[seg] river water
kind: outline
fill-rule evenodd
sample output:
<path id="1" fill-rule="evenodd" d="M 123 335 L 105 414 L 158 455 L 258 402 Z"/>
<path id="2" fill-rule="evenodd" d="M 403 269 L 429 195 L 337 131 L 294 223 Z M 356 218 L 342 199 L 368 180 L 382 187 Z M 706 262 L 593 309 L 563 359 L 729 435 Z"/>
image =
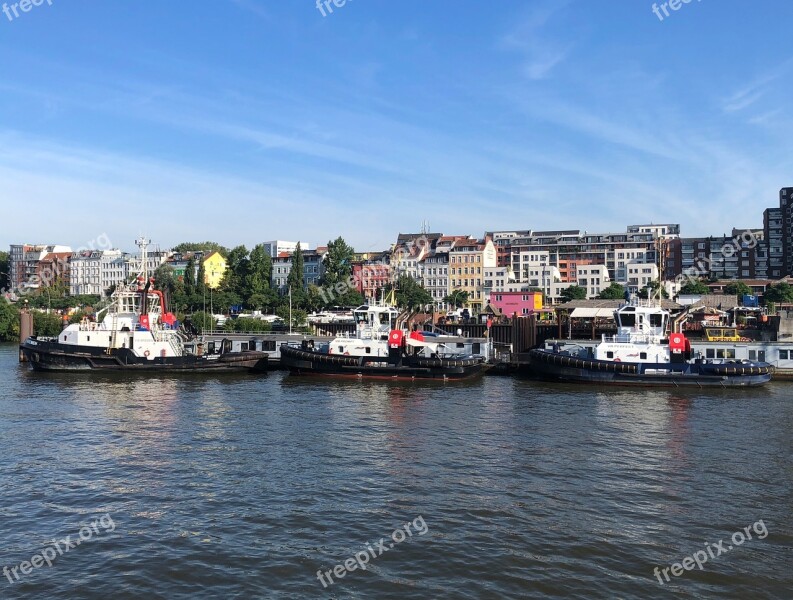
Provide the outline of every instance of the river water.
<path id="1" fill-rule="evenodd" d="M 15 346 L 0 345 L 0 566 L 8 569 L 0 581 L 0 598 L 451 598 L 793 598 L 793 385 L 779 383 L 760 390 L 666 391 L 569 387 L 494 376 L 458 384 L 407 384 L 299 378 L 278 372 L 260 376 L 160 376 L 34 373 L 18 365 Z M 691 560 L 674 571 L 669 568 L 690 556 L 699 558 L 702 570 Z"/>

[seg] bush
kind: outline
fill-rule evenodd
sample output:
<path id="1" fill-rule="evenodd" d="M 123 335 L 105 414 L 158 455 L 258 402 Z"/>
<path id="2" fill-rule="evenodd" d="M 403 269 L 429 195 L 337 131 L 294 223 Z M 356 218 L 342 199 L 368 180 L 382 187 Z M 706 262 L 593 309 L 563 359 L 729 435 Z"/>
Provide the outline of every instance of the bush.
<path id="1" fill-rule="evenodd" d="M 255 332 L 257 333 L 268 332 L 272 330 L 271 324 L 260 319 L 250 318 L 244 318 L 230 319 L 226 322 L 224 329 L 227 331 L 244 332 Z"/>
<path id="2" fill-rule="evenodd" d="M 210 314 L 203 312 L 197 312 L 191 315 L 189 319 L 198 331 L 207 330 L 212 330 L 216 328 L 216 320 Z"/>
<path id="3" fill-rule="evenodd" d="M 5 300 L 5 298 L 0 297 L 0 342 L 5 341 L 18 341 L 20 332 L 19 331 L 20 322 L 19 317 L 19 312 L 16 306 Z"/>
<path id="4" fill-rule="evenodd" d="M 61 316 L 57 314 L 49 314 L 37 311 L 33 311 L 34 329 L 34 334 L 38 336 L 47 337 L 57 337 L 63 329 Z"/>

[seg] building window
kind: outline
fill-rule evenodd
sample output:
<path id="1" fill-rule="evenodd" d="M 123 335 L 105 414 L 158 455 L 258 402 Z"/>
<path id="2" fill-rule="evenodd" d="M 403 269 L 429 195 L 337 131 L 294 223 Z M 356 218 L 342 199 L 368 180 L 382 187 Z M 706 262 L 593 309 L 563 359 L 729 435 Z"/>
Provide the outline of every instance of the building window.
<path id="1" fill-rule="evenodd" d="M 779 350 L 779 359 L 782 360 L 788 360 L 790 355 L 788 350 Z"/>

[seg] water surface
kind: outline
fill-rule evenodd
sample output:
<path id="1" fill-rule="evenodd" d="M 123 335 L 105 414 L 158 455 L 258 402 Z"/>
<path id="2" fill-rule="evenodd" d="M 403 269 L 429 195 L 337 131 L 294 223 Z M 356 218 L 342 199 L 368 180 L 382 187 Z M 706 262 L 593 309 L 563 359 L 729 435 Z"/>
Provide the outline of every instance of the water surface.
<path id="1" fill-rule="evenodd" d="M 37 374 L 17 365 L 16 346 L 0 346 L 0 566 L 17 567 L 62 538 L 107 515 L 114 529 L 96 527 L 88 540 L 12 583 L 0 578 L 1 598 L 616 598 L 790 598 L 793 593 L 793 440 L 793 385 L 775 384 L 760 390 L 626 390 L 552 385 L 492 376 L 467 383 L 394 383 L 295 378 L 279 372 L 261 376 L 148 376 L 117 374 Z M 761 520 L 768 531 L 766 539 L 753 539 L 662 585 L 652 574 Z M 423 536 L 414 525 L 406 539 L 326 588 L 317 576 L 372 546 L 405 524 L 426 523 Z"/>

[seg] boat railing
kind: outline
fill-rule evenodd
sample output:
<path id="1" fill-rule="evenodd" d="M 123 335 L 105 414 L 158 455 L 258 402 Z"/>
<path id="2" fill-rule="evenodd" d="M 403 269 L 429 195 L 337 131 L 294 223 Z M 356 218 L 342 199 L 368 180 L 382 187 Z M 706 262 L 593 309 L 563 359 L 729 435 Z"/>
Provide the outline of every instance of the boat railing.
<path id="1" fill-rule="evenodd" d="M 655 334 L 627 333 L 628 334 L 604 335 L 602 337 L 602 341 L 606 343 L 642 343 L 646 344 L 655 343 L 659 343 L 659 336 Z"/>

